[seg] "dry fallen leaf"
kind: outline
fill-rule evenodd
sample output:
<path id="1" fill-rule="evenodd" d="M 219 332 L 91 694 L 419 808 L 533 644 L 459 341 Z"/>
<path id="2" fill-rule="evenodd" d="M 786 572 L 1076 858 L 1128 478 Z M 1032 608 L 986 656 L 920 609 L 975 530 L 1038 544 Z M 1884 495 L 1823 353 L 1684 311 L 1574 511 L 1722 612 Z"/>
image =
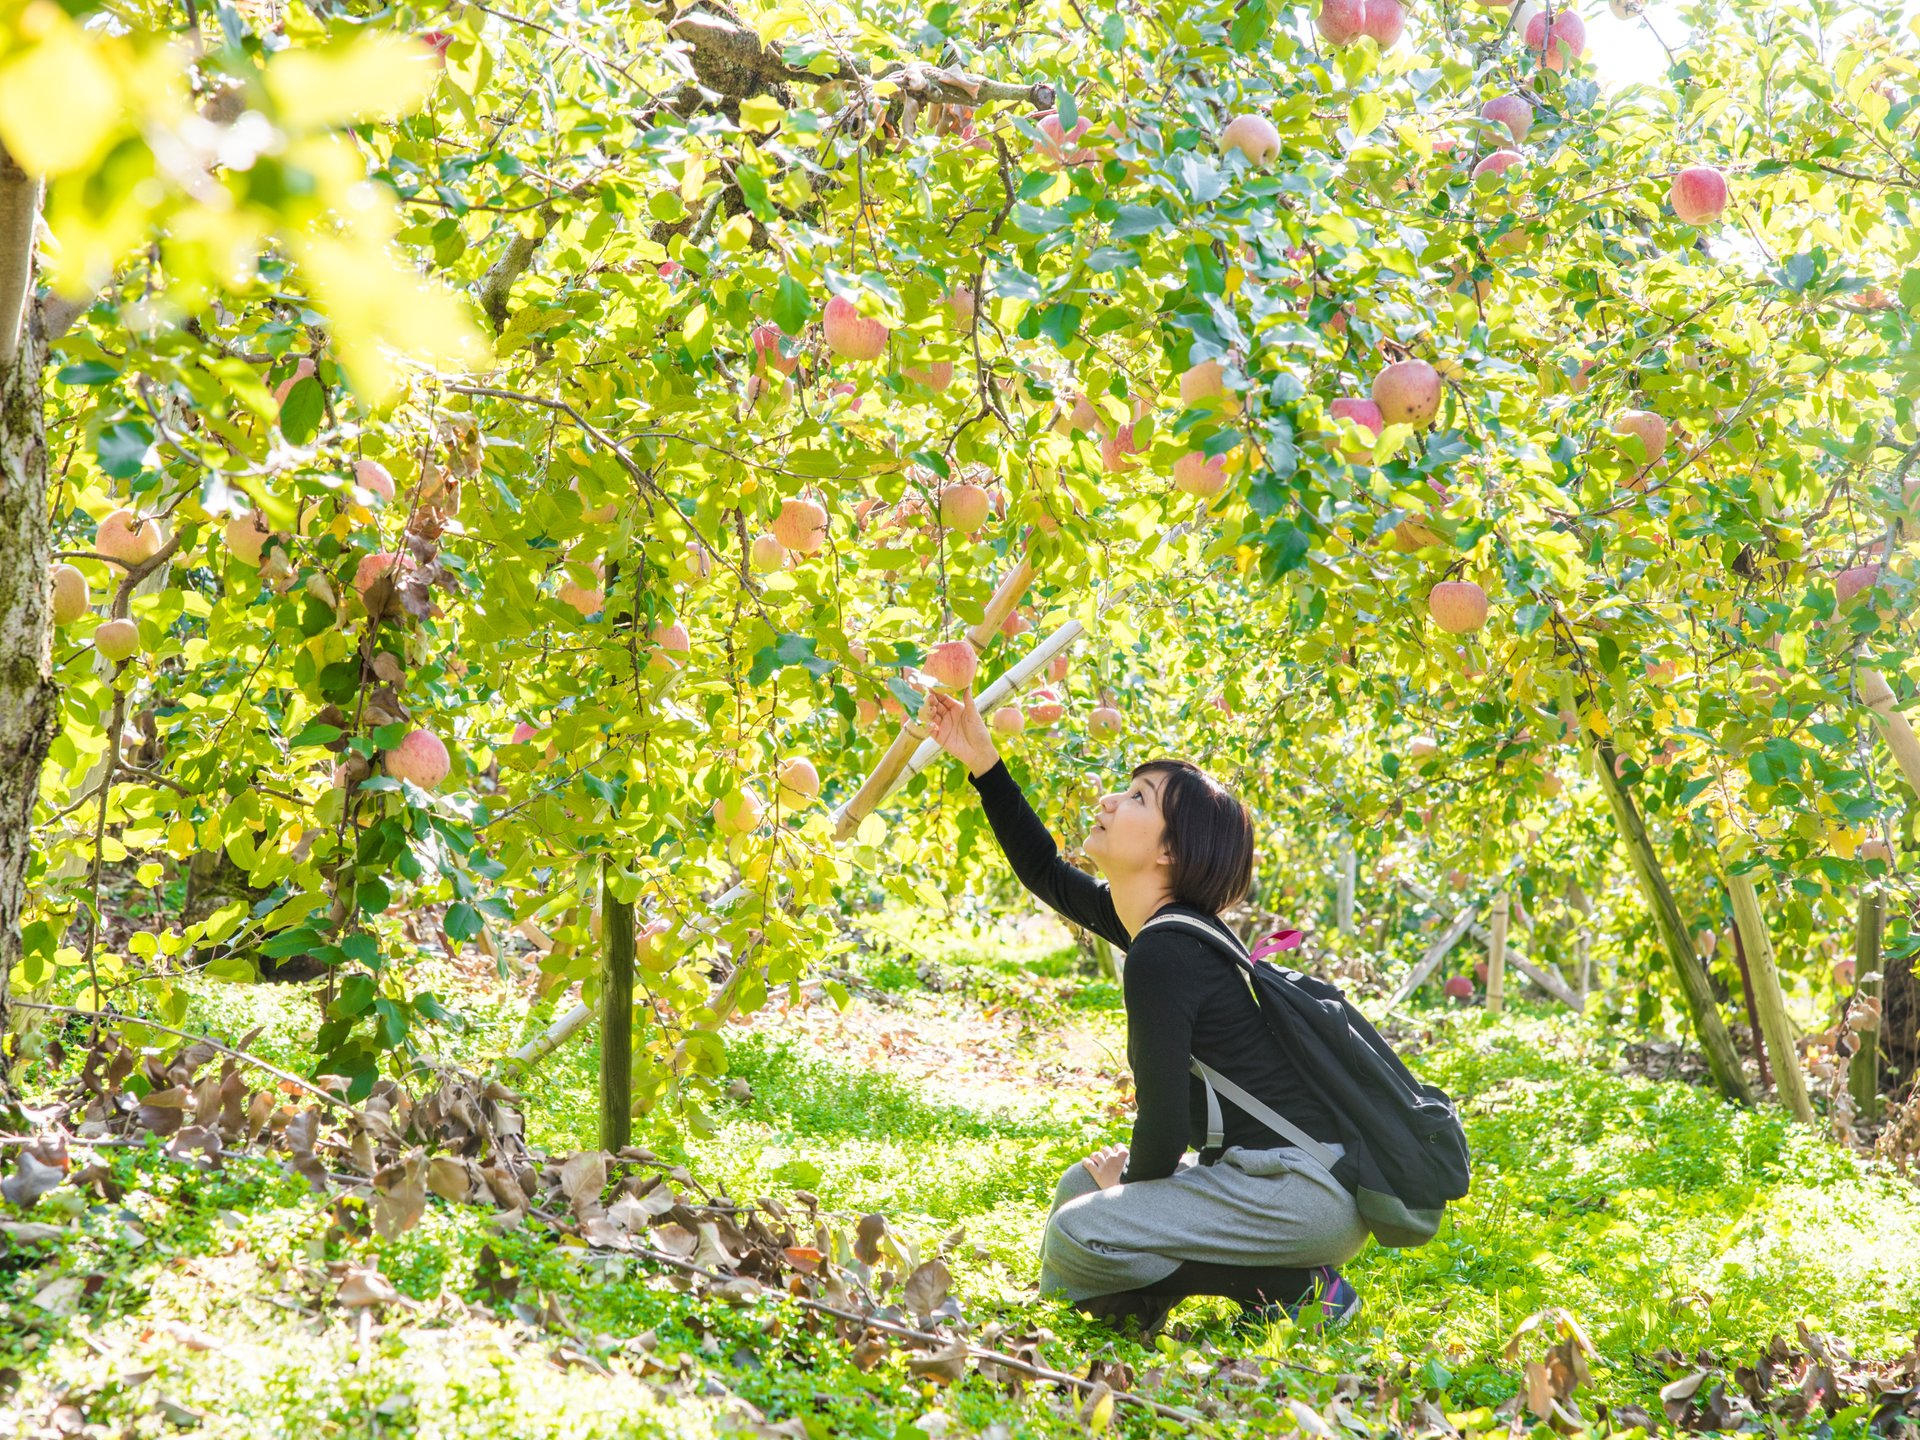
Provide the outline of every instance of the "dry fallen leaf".
<path id="1" fill-rule="evenodd" d="M 395 1302 L 400 1296 L 390 1281 L 371 1266 L 349 1265 L 335 1298 L 338 1304 L 346 1308 L 355 1309 Z"/>

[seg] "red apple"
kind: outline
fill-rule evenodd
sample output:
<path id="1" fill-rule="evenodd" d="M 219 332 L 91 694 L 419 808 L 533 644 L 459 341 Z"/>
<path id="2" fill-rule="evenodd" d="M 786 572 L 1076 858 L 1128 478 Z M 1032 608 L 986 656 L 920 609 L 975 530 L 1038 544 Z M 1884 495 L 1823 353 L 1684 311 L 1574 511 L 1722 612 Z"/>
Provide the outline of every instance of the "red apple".
<path id="1" fill-rule="evenodd" d="M 1190 451 L 1175 461 L 1173 468 L 1173 482 L 1176 490 L 1202 497 L 1211 497 L 1221 492 L 1229 484 L 1226 454 L 1209 458 L 1201 451 Z"/>
<path id="2" fill-rule="evenodd" d="M 263 548 L 271 536 L 256 513 L 250 511 L 246 515 L 229 519 L 224 526 L 223 534 L 227 549 L 240 564 L 254 569 L 260 565 Z"/>
<path id="3" fill-rule="evenodd" d="M 362 557 L 357 564 L 352 584 L 363 601 L 372 587 L 395 566 L 401 557 L 395 552 L 376 552 Z"/>
<path id="4" fill-rule="evenodd" d="M 160 550 L 163 543 L 158 525 L 154 520 L 139 521 L 131 510 L 120 508 L 109 513 L 97 526 L 94 549 L 97 553 L 121 561 L 130 566 L 144 563 Z"/>
<path id="5" fill-rule="evenodd" d="M 129 619 L 113 618 L 104 622 L 95 630 L 93 638 L 96 650 L 108 660 L 117 664 L 130 658 L 140 650 L 140 639 L 137 624 Z"/>
<path id="6" fill-rule="evenodd" d="M 978 669 L 978 655 L 970 643 L 964 639 L 936 644 L 931 650 L 920 668 L 944 689 L 963 690 L 972 684 Z"/>
<path id="7" fill-rule="evenodd" d="M 773 537 L 785 549 L 805 554 L 815 553 L 825 544 L 828 533 L 828 518 L 826 510 L 814 501 L 798 498 L 790 498 L 783 501 L 781 510 L 770 526 Z"/>
<path id="8" fill-rule="evenodd" d="M 1878 583 L 1881 566 L 1876 563 L 1850 567 L 1837 573 L 1834 582 L 1837 603 L 1843 605 L 1865 590 L 1873 587 Z"/>
<path id="9" fill-rule="evenodd" d="M 298 359 L 293 374 L 280 382 L 275 391 L 275 403 L 283 407 L 294 386 L 301 380 L 316 374 L 316 364 L 310 356 L 303 356 Z"/>
<path id="10" fill-rule="evenodd" d="M 1371 387 L 1371 396 L 1386 423 L 1404 423 L 1419 427 L 1429 424 L 1439 412 L 1442 395 L 1442 380 L 1434 367 L 1423 360 L 1408 359 L 1389 364 L 1376 375 Z"/>
<path id="11" fill-rule="evenodd" d="M 1528 22 L 1524 42 L 1530 51 L 1539 56 L 1547 69 L 1556 72 L 1564 71 L 1571 60 L 1578 58 L 1586 52 L 1586 32 L 1584 23 L 1578 14 L 1569 9 L 1557 8 L 1553 17 L 1550 38 L 1546 11 L 1537 12 Z"/>
<path id="12" fill-rule="evenodd" d="M 716 827 L 721 833 L 737 835 L 749 833 L 757 827 L 765 810 L 764 803 L 753 789 L 743 787 L 714 802 L 711 811 Z"/>
<path id="13" fill-rule="evenodd" d="M 799 364 L 799 356 L 782 353 L 784 333 L 778 326 L 770 323 L 764 323 L 751 330 L 750 338 L 755 354 L 755 366 L 759 369 L 771 369 L 787 376 L 793 375 Z"/>
<path id="14" fill-rule="evenodd" d="M 750 562 L 754 569 L 764 572 L 778 571 L 786 561 L 786 551 L 771 533 L 763 532 L 753 539 L 750 549 Z"/>
<path id="15" fill-rule="evenodd" d="M 1118 735 L 1124 727 L 1124 718 L 1117 708 L 1107 705 L 1103 705 L 1094 708 L 1089 716 L 1089 733 L 1097 737 Z"/>
<path id="16" fill-rule="evenodd" d="M 1049 110 L 1033 117 L 1042 138 L 1035 152 L 1036 161 L 1047 168 L 1083 164 L 1095 158 L 1093 150 L 1075 145 L 1091 127 L 1091 121 L 1083 115 L 1079 117 L 1070 133 L 1064 129 L 1056 112 Z"/>
<path id="17" fill-rule="evenodd" d="M 1667 447 L 1668 428 L 1664 419 L 1653 412 L 1634 409 L 1620 411 L 1613 419 L 1609 428 L 1615 435 L 1638 438 L 1645 452 L 1645 463 L 1649 465 L 1659 462 Z"/>
<path id="18" fill-rule="evenodd" d="M 1070 656 L 1064 652 L 1053 657 L 1049 663 L 1048 672 L 1049 679 L 1058 682 L 1064 682 L 1068 676 L 1070 664 Z"/>
<path id="19" fill-rule="evenodd" d="M 943 486 L 938 493 L 938 511 L 940 524 L 945 528 L 957 530 L 970 535 L 976 532 L 987 522 L 991 509 L 991 498 L 983 487 L 971 482 L 963 481 Z"/>
<path id="20" fill-rule="evenodd" d="M 1380 406 L 1370 399 L 1355 397 L 1341 397 L 1332 401 L 1328 407 L 1330 416 L 1337 421 L 1349 421 L 1367 431 L 1376 441 L 1385 427 L 1385 420 Z M 1341 453 L 1349 462 L 1358 463 L 1372 459 L 1373 445 L 1369 443 L 1363 446 L 1342 447 Z"/>
<path id="21" fill-rule="evenodd" d="M 933 361 L 924 367 L 904 367 L 902 373 L 905 378 L 938 393 L 946 391 L 954 380 L 955 368 L 953 361 Z"/>
<path id="22" fill-rule="evenodd" d="M 1445 997 L 1460 1004 L 1470 1004 L 1476 995 L 1474 981 L 1465 975 L 1457 975 L 1448 978 L 1444 983 L 1443 990 Z"/>
<path id="23" fill-rule="evenodd" d="M 436 790 L 450 772 L 450 757 L 447 747 L 432 731 L 417 729 L 410 732 L 394 747 L 383 754 L 383 766 L 388 776 L 413 783 L 426 790 Z"/>
<path id="24" fill-rule="evenodd" d="M 1363 32 L 1367 7 L 1366 0 L 1323 0 L 1315 24 L 1323 37 L 1335 45 L 1345 44 Z"/>
<path id="25" fill-rule="evenodd" d="M 1383 51 L 1392 48 L 1402 36 L 1406 21 L 1406 12 L 1399 0 L 1366 0 L 1362 32 L 1374 39 Z"/>
<path id="26" fill-rule="evenodd" d="M 994 729 L 1003 734 L 1017 734 L 1024 730 L 1026 721 L 1021 710 L 1008 704 L 997 709 L 992 714 L 991 721 Z"/>
<path id="27" fill-rule="evenodd" d="M 1436 755 L 1440 749 L 1437 740 L 1430 736 L 1421 735 L 1413 738 L 1408 745 L 1408 755 L 1411 760 L 1418 762 Z"/>
<path id="28" fill-rule="evenodd" d="M 1729 197 L 1728 183 L 1724 172 L 1712 166 L 1690 166 L 1679 170 L 1673 177 L 1670 188 L 1669 201 L 1677 217 L 1685 223 L 1697 226 L 1715 223 L 1723 216 Z"/>
<path id="29" fill-rule="evenodd" d="M 1485 175 L 1503 176 L 1512 167 L 1522 163 L 1524 158 L 1516 149 L 1499 149 L 1482 158 L 1473 168 L 1470 178 L 1477 180 Z"/>
<path id="30" fill-rule="evenodd" d="M 1533 124 L 1533 109 L 1529 102 L 1517 94 L 1507 93 L 1485 103 L 1480 112 L 1484 120 L 1503 126 L 1515 145 L 1524 142 Z"/>
<path id="31" fill-rule="evenodd" d="M 1429 611 L 1436 624 L 1449 633 L 1464 634 L 1476 632 L 1486 624 L 1490 604 L 1485 591 L 1476 582 L 1450 581 L 1436 584 L 1429 593 Z"/>
<path id="32" fill-rule="evenodd" d="M 1228 151 L 1238 151 L 1249 162 L 1255 165 L 1264 165 L 1277 156 L 1281 147 L 1281 136 L 1274 126 L 1265 116 L 1249 113 L 1238 115 L 1226 125 L 1220 136 L 1219 145 L 1223 157 Z"/>
<path id="33" fill-rule="evenodd" d="M 782 761 L 777 771 L 778 792 L 782 802 L 790 807 L 803 803 L 818 795 L 821 786 L 820 777 L 814 764 L 806 757 L 792 756 Z"/>
<path id="34" fill-rule="evenodd" d="M 678 667 L 690 654 L 690 637 L 684 623 L 677 620 L 667 623 L 654 624 L 649 631 L 649 641 L 659 657 L 666 663 Z"/>
<path id="35" fill-rule="evenodd" d="M 1027 708 L 1027 718 L 1029 722 L 1044 727 L 1057 723 L 1065 714 L 1065 707 L 1057 693 L 1048 687 L 1034 691 Z"/>
<path id="36" fill-rule="evenodd" d="M 823 313 L 823 334 L 828 347 L 841 357 L 855 361 L 873 361 L 884 352 L 890 331 L 883 322 L 862 315 L 853 301 L 836 294 L 828 300 Z"/>
<path id="37" fill-rule="evenodd" d="M 88 583 L 83 573 L 71 564 L 57 563 L 50 567 L 49 580 L 51 588 L 51 618 L 54 625 L 61 627 L 71 624 L 85 614 L 90 607 L 90 593 Z"/>

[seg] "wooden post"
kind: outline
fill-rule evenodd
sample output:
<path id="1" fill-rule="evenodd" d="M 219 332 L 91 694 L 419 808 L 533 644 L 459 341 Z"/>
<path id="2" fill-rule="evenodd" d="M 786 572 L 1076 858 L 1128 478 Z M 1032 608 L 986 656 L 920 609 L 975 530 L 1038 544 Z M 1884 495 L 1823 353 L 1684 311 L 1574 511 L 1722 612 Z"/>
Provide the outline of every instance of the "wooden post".
<path id="1" fill-rule="evenodd" d="M 1693 950 L 1692 943 L 1638 811 L 1615 773 L 1616 753 L 1610 744 L 1596 736 L 1593 743 L 1594 771 L 1608 799 L 1633 870 L 1680 985 L 1697 1036 L 1716 1084 L 1728 1097 L 1746 1105 L 1753 1099 L 1729 1032 L 1717 1008 L 1707 973 Z"/>
<path id="2" fill-rule="evenodd" d="M 834 812 L 834 839 L 843 841 L 857 829 L 861 821 L 883 801 L 891 791 L 943 753 L 940 746 L 916 721 L 909 721 L 853 797 Z M 1079 621 L 1069 620 L 975 696 L 976 707 L 985 718 L 1083 632 Z M 910 735 L 917 745 L 907 743 Z"/>
<path id="3" fill-rule="evenodd" d="M 1537 964 L 1525 955 L 1509 938 L 1505 954 L 1508 964 L 1549 995 L 1574 1009 L 1581 1009 L 1579 997 L 1557 970 L 1543 963 Z M 1402 877 L 1401 887 L 1431 906 L 1437 904 L 1434 895 L 1416 882 Z M 1475 921 L 1467 932 L 1484 944 L 1491 944 L 1491 931 Z"/>
<path id="4" fill-rule="evenodd" d="M 1737 923 L 1732 929 L 1735 957 L 1742 981 L 1744 1001 L 1749 1016 L 1751 1044 L 1758 1066 L 1762 1090 L 1772 1088 L 1772 1081 L 1752 978 L 1740 929 Z"/>
<path id="5" fill-rule="evenodd" d="M 1751 991 L 1774 1074 L 1776 1092 L 1795 1118 L 1810 1124 L 1815 1121 L 1779 983 L 1772 944 L 1753 885 L 1745 875 L 1728 872 L 1726 883 L 1733 905 L 1735 925 L 1742 939 L 1751 978 Z"/>
<path id="6" fill-rule="evenodd" d="M 1357 873 L 1357 856 L 1352 837 L 1342 835 L 1337 852 L 1336 911 L 1336 926 L 1340 933 L 1351 936 L 1355 931 L 1354 916 Z"/>
<path id="7" fill-rule="evenodd" d="M 1854 944 L 1855 980 L 1855 1002 L 1878 1006 L 1885 990 L 1880 975 L 1885 896 L 1876 888 L 1861 894 Z M 1880 1041 L 1882 1013 L 1873 1024 L 1856 1032 L 1860 1046 L 1850 1062 L 1849 1087 L 1860 1120 L 1876 1119 L 1880 1106 Z"/>
<path id="8" fill-rule="evenodd" d="M 1504 979 L 1507 956 L 1507 940 L 1510 921 L 1510 895 L 1504 889 L 1494 897 L 1492 912 L 1491 937 L 1488 952 L 1488 972 L 1486 988 L 1486 1010 L 1489 1016 L 1500 1016 L 1503 1008 Z"/>
<path id="9" fill-rule="evenodd" d="M 631 1137 L 632 1089 L 631 1084 L 635 930 L 633 905 L 615 900 L 608 875 L 612 863 L 603 860 L 602 921 L 605 960 L 602 1003 L 602 1040 L 600 1058 L 600 1147 L 611 1153 L 627 1145 Z"/>

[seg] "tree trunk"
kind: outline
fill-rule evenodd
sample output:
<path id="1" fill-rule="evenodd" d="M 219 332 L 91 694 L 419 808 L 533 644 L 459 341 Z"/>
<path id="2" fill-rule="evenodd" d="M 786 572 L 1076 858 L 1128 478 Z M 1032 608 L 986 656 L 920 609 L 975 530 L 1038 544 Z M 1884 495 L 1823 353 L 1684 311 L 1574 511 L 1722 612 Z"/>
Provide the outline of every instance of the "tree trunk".
<path id="1" fill-rule="evenodd" d="M 603 983 L 600 1070 L 600 1146 L 610 1153 L 629 1144 L 633 1103 L 631 1079 L 633 996 L 635 961 L 635 930 L 633 906 L 617 902 L 603 875 L 602 916 L 605 956 Z"/>
<path id="2" fill-rule="evenodd" d="M 1510 923 L 1510 895 L 1503 889 L 1494 899 L 1491 920 L 1491 934 L 1488 950 L 1488 971 L 1486 987 L 1486 1010 L 1488 1015 L 1497 1016 L 1502 1013 L 1503 1007 L 1508 932 Z"/>
<path id="3" fill-rule="evenodd" d="M 1730 1034 L 1716 1006 L 1709 978 L 1697 956 L 1638 810 L 1615 774 L 1616 755 L 1611 745 L 1596 738 L 1593 749 L 1596 774 L 1608 798 L 1631 865 L 1677 977 L 1697 1035 L 1716 1085 L 1730 1098 L 1745 1104 L 1753 1100 Z"/>
<path id="4" fill-rule="evenodd" d="M 15 1103 L 9 1076 L 9 977 L 20 959 L 32 817 L 41 770 L 58 725 L 58 695 L 52 679 L 49 571 L 51 548 L 42 380 L 47 342 L 31 303 L 32 238 L 40 190 L 0 148 L 0 1116 Z"/>
<path id="5" fill-rule="evenodd" d="M 1732 901 L 1735 925 L 1747 963 L 1748 988 L 1771 1062 L 1776 1092 L 1796 1119 L 1812 1124 L 1815 1118 L 1807 1093 L 1779 981 L 1771 939 L 1754 887 L 1747 876 L 1728 872 L 1726 886 Z"/>
<path id="6" fill-rule="evenodd" d="M 1858 999 L 1869 1003 L 1881 1000 L 1886 988 L 1879 976 L 1884 909 L 1884 896 L 1876 889 L 1861 894 L 1854 947 L 1855 977 Z M 1883 1007 L 1880 1022 L 1857 1032 L 1860 1047 L 1850 1061 L 1849 1085 L 1859 1120 L 1876 1119 L 1880 1106 L 1881 1036 L 1885 1018 Z"/>

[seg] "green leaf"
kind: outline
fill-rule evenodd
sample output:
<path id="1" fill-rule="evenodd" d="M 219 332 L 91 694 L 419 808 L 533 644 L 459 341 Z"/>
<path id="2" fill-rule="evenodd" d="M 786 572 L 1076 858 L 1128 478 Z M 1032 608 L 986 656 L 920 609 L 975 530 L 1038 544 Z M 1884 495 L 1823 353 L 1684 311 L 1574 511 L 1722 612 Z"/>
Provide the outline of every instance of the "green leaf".
<path id="1" fill-rule="evenodd" d="M 307 725 L 298 733 L 289 739 L 288 743 L 291 748 L 298 748 L 329 745 L 338 739 L 343 732 L 337 727 L 315 722 Z"/>
<path id="2" fill-rule="evenodd" d="M 1349 123 L 1353 136 L 1357 139 L 1371 133 L 1386 115 L 1387 105 L 1383 96 L 1376 92 L 1364 92 L 1355 96 L 1349 107 Z"/>
<path id="3" fill-rule="evenodd" d="M 118 377 L 121 371 L 116 367 L 102 360 L 84 360 L 61 368 L 54 377 L 58 383 L 73 386 L 91 386 L 103 384 Z"/>
<path id="4" fill-rule="evenodd" d="M 800 335 L 812 315 L 814 307 L 808 291 L 792 275 L 783 273 L 779 280 L 772 317 L 781 330 L 789 336 Z"/>
<path id="5" fill-rule="evenodd" d="M 455 902 L 448 907 L 443 922 L 443 927 L 448 938 L 457 942 L 469 941 L 479 935 L 484 927 L 482 916 L 474 907 L 463 902 Z"/>
<path id="6" fill-rule="evenodd" d="M 1110 237 L 1116 241 L 1130 239 L 1172 228 L 1173 222 L 1163 210 L 1155 205 L 1119 205 L 1110 228 Z"/>
<path id="7" fill-rule="evenodd" d="M 145 457 L 154 441 L 154 433 L 148 425 L 139 421 L 125 421 L 104 427 L 98 436 L 96 451 L 101 470 L 114 479 L 130 479 L 143 469 Z"/>
<path id="8" fill-rule="evenodd" d="M 280 430 L 290 444 L 305 445 L 313 439 L 325 412 L 325 396 L 321 385 L 313 375 L 301 377 L 290 390 L 280 410 Z"/>
<path id="9" fill-rule="evenodd" d="M 749 675 L 749 683 L 757 686 L 763 684 L 778 670 L 796 665 L 804 667 L 817 678 L 829 673 L 835 666 L 833 661 L 818 656 L 816 639 L 782 632 L 774 644 L 763 648 L 755 653 Z"/>

